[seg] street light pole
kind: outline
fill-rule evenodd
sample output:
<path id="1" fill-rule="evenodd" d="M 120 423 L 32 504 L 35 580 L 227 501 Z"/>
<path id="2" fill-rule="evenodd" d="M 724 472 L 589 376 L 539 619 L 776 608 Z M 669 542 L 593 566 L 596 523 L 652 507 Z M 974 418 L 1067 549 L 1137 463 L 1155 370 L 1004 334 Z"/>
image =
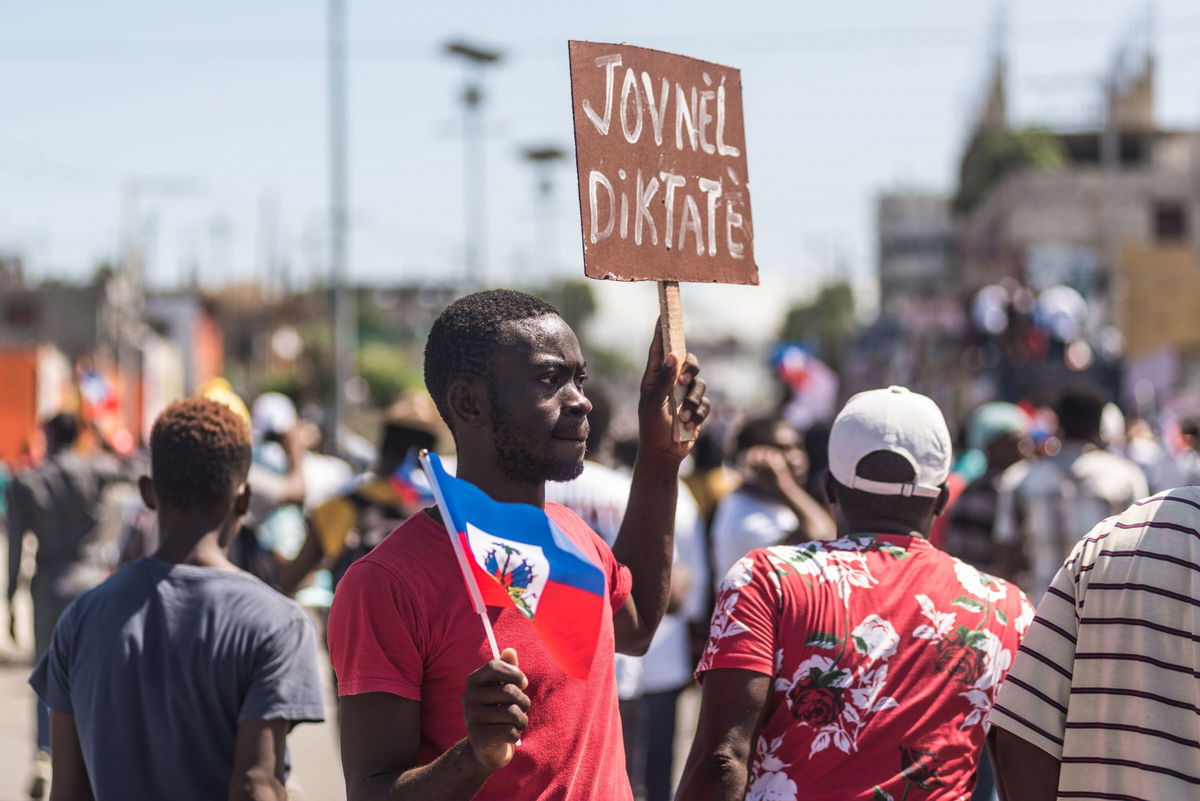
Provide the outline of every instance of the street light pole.
<path id="1" fill-rule="evenodd" d="M 554 165 L 566 158 L 568 154 L 563 148 L 551 146 L 525 147 L 522 152 L 524 158 L 533 166 L 537 180 L 536 187 L 537 206 L 536 215 L 537 237 L 536 248 L 539 252 L 538 264 L 541 268 L 545 278 L 549 278 L 554 271 L 554 249 L 555 245 L 554 226 L 553 184 L 552 177 Z"/>
<path id="2" fill-rule="evenodd" d="M 348 225 L 346 56 L 346 0 L 328 0 L 328 31 L 330 170 L 330 218 L 329 255 L 334 317 L 334 359 L 335 363 L 331 429 L 339 451 L 345 453 L 341 430 L 348 411 L 347 387 L 354 374 L 354 363 L 357 344 L 355 301 L 349 284 L 347 231 Z"/>
<path id="3" fill-rule="evenodd" d="M 447 54 L 465 59 L 467 69 L 462 96 L 464 115 L 464 201 L 465 223 L 464 254 L 465 281 L 472 290 L 481 287 L 486 277 L 486 249 L 487 229 L 486 210 L 485 149 L 483 72 L 485 67 L 497 63 L 503 55 L 498 51 L 488 50 L 459 41 L 446 44 L 445 50 Z"/>

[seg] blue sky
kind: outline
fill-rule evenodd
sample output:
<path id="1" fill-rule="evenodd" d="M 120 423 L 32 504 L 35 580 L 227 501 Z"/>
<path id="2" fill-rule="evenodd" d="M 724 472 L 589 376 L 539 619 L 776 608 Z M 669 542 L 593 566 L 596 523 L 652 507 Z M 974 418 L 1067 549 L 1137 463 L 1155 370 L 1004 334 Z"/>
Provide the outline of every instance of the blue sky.
<path id="1" fill-rule="evenodd" d="M 869 284 L 874 269 L 873 202 L 878 191 L 900 185 L 949 190 L 966 129 L 985 75 L 994 3 L 932 0 L 822 3 L 782 2 L 418 3 L 350 0 L 352 276 L 394 284 L 461 271 L 463 182 L 458 98 L 463 68 L 440 52 L 445 41 L 459 37 L 502 49 L 507 57 L 488 75 L 488 284 L 537 283 L 534 175 L 517 154 L 523 144 L 572 143 L 566 40 L 626 41 L 732 65 L 742 69 L 758 263 L 775 299 L 802 297 L 831 275 Z M 0 192 L 0 248 L 24 253 L 35 276 L 78 277 L 117 251 L 124 190 L 143 185 L 141 216 L 152 285 L 175 285 L 198 264 L 207 283 L 253 276 L 263 268 L 265 206 L 276 208 L 275 247 L 302 283 L 324 268 L 327 173 L 325 5 L 314 0 L 166 2 L 65 1 L 0 5 Z M 1097 98 L 1096 82 L 1120 35 L 1147 7 L 1139 2 L 1011 2 L 1009 46 L 1015 106 L 1023 118 L 1083 119 Z M 1200 10 L 1165 0 L 1156 4 L 1161 118 L 1170 125 L 1195 125 L 1200 114 Z M 554 271 L 561 276 L 582 274 L 573 161 L 556 171 Z"/>

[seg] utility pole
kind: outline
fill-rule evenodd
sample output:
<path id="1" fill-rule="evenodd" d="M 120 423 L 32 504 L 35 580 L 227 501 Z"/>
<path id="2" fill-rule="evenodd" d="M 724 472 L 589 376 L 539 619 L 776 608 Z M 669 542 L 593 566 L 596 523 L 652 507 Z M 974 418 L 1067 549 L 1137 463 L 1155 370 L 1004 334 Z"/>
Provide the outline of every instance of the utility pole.
<path id="1" fill-rule="evenodd" d="M 472 290 L 481 287 L 486 277 L 486 205 L 484 103 L 483 77 L 484 69 L 499 62 L 502 56 L 500 51 L 485 49 L 459 41 L 447 43 L 445 53 L 462 59 L 468 65 L 461 97 L 464 113 L 464 199 L 465 221 L 464 256 L 465 282 Z"/>
<path id="2" fill-rule="evenodd" d="M 553 275 L 555 265 L 554 254 L 555 242 L 554 227 L 553 182 L 552 178 L 554 166 L 567 157 L 567 152 L 561 147 L 551 146 L 527 147 L 522 150 L 523 157 L 533 166 L 537 180 L 536 187 L 537 206 L 535 223 L 538 233 L 536 247 L 539 256 L 537 261 L 546 279 Z"/>
<path id="3" fill-rule="evenodd" d="M 354 365 L 357 343 L 355 300 L 349 285 L 347 236 L 348 220 L 346 61 L 346 0 L 328 0 L 328 31 L 330 170 L 330 220 L 329 255 L 334 314 L 335 366 L 331 429 L 339 452 L 345 453 L 342 428 L 348 409 L 346 389 L 356 371 Z"/>

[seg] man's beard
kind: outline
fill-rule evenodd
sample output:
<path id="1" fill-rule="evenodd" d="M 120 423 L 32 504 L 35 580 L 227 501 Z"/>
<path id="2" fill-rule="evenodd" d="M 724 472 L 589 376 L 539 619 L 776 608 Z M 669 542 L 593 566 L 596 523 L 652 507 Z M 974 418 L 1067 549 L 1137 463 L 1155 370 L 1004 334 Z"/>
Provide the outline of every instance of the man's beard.
<path id="1" fill-rule="evenodd" d="M 509 480 L 520 483 L 538 483 L 548 481 L 564 482 L 577 478 L 584 469 L 582 459 L 556 460 L 547 454 L 536 454 L 530 447 L 531 438 L 522 435 L 511 419 L 494 399 L 492 410 L 495 451 L 498 465 Z"/>

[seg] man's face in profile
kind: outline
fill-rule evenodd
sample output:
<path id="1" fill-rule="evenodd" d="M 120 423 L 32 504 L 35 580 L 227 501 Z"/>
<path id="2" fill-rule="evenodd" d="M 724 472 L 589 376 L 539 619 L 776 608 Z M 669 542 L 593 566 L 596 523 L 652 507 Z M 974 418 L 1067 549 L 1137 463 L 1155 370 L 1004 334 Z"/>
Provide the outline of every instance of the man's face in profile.
<path id="1" fill-rule="evenodd" d="M 544 315 L 539 317 L 505 324 L 505 341 L 495 349 L 490 364 L 489 391 L 495 451 L 500 468 L 510 480 L 531 483 L 572 480 L 582 472 L 588 429 L 587 414 L 592 407 L 581 388 L 586 377 L 586 367 L 578 340 L 571 328 L 558 315 Z"/>

